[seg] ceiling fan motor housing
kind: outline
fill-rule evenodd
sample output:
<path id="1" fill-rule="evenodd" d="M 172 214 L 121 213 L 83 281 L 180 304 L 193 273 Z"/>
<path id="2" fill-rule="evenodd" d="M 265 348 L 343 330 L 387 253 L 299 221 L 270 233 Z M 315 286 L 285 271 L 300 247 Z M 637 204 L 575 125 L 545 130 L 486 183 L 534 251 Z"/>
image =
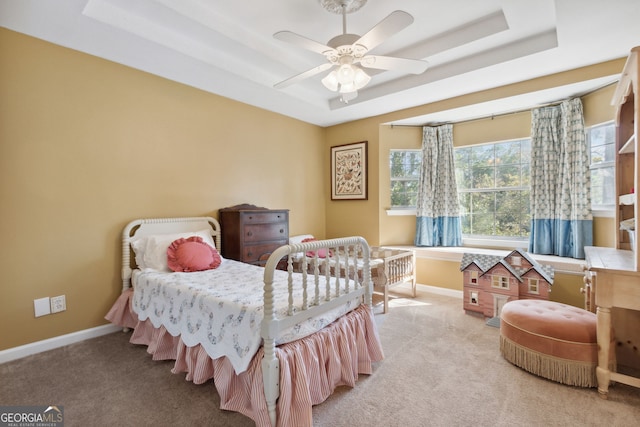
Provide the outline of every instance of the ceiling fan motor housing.
<path id="1" fill-rule="evenodd" d="M 350 56 L 355 59 L 358 59 L 365 55 L 367 51 L 366 47 L 359 45 L 353 43 L 360 39 L 360 36 L 355 34 L 340 34 L 329 41 L 326 45 L 336 50 L 327 52 L 326 56 L 329 61 L 333 63 L 339 63 L 341 57 L 346 56 Z"/>

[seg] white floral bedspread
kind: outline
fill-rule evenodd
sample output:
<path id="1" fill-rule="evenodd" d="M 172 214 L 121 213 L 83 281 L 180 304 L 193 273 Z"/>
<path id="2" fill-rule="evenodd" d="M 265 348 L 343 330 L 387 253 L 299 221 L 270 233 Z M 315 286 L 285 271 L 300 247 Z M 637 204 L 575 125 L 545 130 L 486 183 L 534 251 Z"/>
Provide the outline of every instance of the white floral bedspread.
<path id="1" fill-rule="evenodd" d="M 145 271 L 135 270 L 132 277 L 134 290 L 132 308 L 140 320 L 150 320 L 155 327 L 164 326 L 172 336 L 180 336 L 188 347 L 201 344 L 211 358 L 228 357 L 237 374 L 245 371 L 251 359 L 262 343 L 260 334 L 263 315 L 263 268 L 227 259 L 217 269 L 200 272 L 180 273 L 168 273 L 149 270 Z M 316 332 L 357 306 L 356 301 L 304 322 L 283 332 L 277 340 L 277 344 L 294 341 Z M 276 270 L 274 275 L 275 301 L 277 317 L 284 317 L 288 308 L 287 272 Z M 294 304 L 299 307 L 302 300 L 302 286 L 294 286 Z M 294 283 L 302 283 L 301 274 L 294 274 Z M 312 296 L 312 282 L 310 277 L 307 293 Z"/>

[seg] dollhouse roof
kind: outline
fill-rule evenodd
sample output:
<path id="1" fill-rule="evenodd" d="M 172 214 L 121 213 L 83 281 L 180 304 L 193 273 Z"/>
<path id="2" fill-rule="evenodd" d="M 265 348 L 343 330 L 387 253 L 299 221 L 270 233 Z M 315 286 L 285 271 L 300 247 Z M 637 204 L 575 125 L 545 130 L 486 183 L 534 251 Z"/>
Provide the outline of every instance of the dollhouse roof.
<path id="1" fill-rule="evenodd" d="M 521 282 L 524 275 L 533 270 L 539 274 L 551 285 L 553 284 L 554 270 L 552 266 L 541 264 L 535 260 L 526 252 L 519 250 L 514 250 L 504 257 L 493 255 L 468 253 L 464 253 L 461 262 L 460 271 L 463 271 L 473 264 L 481 271 L 483 275 L 489 271 L 498 264 L 502 264 L 511 274 Z M 523 268 L 509 264 L 508 259 L 515 254 L 525 259 L 531 264 L 531 268 Z"/>

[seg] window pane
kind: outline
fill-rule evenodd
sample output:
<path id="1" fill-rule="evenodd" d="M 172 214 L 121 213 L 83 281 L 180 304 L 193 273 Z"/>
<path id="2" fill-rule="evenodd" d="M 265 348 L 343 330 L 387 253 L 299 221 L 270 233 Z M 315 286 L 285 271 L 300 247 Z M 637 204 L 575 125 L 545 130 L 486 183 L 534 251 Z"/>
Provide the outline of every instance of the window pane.
<path id="1" fill-rule="evenodd" d="M 463 192 L 458 195 L 460 207 L 460 212 L 461 216 L 467 215 L 467 214 L 471 213 L 471 193 L 465 192 Z"/>
<path id="2" fill-rule="evenodd" d="M 465 166 L 465 168 L 469 164 L 471 156 L 471 150 L 470 146 L 465 148 L 461 148 L 455 149 L 454 154 L 454 160 L 455 164 L 461 166 L 459 167 Z"/>
<path id="3" fill-rule="evenodd" d="M 497 165 L 501 165 L 520 164 L 520 141 L 513 141 L 511 142 L 501 143 L 495 145 L 495 156 Z"/>
<path id="4" fill-rule="evenodd" d="M 414 151 L 392 151 L 390 155 L 390 162 L 391 178 L 399 178 L 408 177 L 419 178 L 421 165 L 421 153 Z"/>
<path id="5" fill-rule="evenodd" d="M 475 166 L 494 166 L 494 145 L 483 145 L 479 146 L 472 147 L 470 162 Z"/>
<path id="6" fill-rule="evenodd" d="M 615 188 L 614 167 L 604 168 L 593 169 L 591 172 L 591 192 L 592 204 L 593 206 L 614 205 L 616 204 L 615 195 L 615 191 L 611 190 Z"/>
<path id="7" fill-rule="evenodd" d="M 395 207 L 415 207 L 416 205 L 418 181 L 391 181 L 391 204 Z"/>
<path id="8" fill-rule="evenodd" d="M 520 165 L 509 165 L 507 166 L 500 166 L 496 167 L 496 187 L 518 187 L 521 185 L 520 174 Z"/>
<path id="9" fill-rule="evenodd" d="M 476 189 L 480 189 L 493 188 L 495 183 L 494 176 L 494 167 L 472 167 L 471 173 L 472 175 L 472 188 Z"/>
<path id="10" fill-rule="evenodd" d="M 525 192 L 521 191 L 502 191 L 496 193 L 496 234 L 502 236 L 526 236 L 525 230 L 527 230 L 526 224 L 528 221 L 528 216 L 524 209 L 528 206 L 528 203 L 525 204 Z M 526 196 L 528 200 L 528 191 Z"/>
<path id="11" fill-rule="evenodd" d="M 491 213 L 481 213 L 477 214 L 471 214 L 472 234 L 477 235 L 494 235 L 494 215 Z"/>
<path id="12" fill-rule="evenodd" d="M 456 167 L 456 182 L 459 189 L 467 189 L 471 188 L 471 169 L 460 169 Z"/>
<path id="13" fill-rule="evenodd" d="M 530 163 L 527 163 L 522 165 L 521 170 L 521 186 L 530 188 L 530 174 L 531 176 L 530 169 Z"/>
<path id="14" fill-rule="evenodd" d="M 390 161 L 391 185 L 391 206 L 397 208 L 416 207 L 417 191 L 421 169 L 422 154 L 420 150 L 391 150 L 389 159 Z"/>
<path id="15" fill-rule="evenodd" d="M 471 214 L 491 213 L 495 212 L 495 193 L 491 192 L 482 192 L 480 193 L 472 193 L 471 198 Z"/>
<path id="16" fill-rule="evenodd" d="M 608 123 L 603 125 L 594 126 L 589 129 L 587 134 L 590 147 L 591 191 L 592 207 L 600 209 L 605 209 L 612 208 L 616 205 L 615 192 L 615 123 Z"/>

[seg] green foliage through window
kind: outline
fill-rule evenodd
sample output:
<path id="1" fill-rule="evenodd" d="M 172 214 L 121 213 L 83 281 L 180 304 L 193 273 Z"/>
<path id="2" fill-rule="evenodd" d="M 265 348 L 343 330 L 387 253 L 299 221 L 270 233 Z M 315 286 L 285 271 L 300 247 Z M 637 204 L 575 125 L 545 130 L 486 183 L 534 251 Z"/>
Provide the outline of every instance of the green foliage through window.
<path id="1" fill-rule="evenodd" d="M 422 154 L 420 150 L 391 150 L 390 157 L 391 187 L 391 204 L 392 208 L 415 208 L 417 203 L 417 195 L 422 162 Z"/>
<path id="2" fill-rule="evenodd" d="M 595 209 L 613 209 L 616 203 L 615 194 L 615 124 L 613 122 L 591 127 L 587 132 L 587 136 L 590 146 L 591 195 L 592 207 Z"/>
<path id="3" fill-rule="evenodd" d="M 504 142 L 456 148 L 455 153 L 456 176 L 461 210 L 462 229 L 463 235 L 483 237 L 498 236 L 502 238 L 527 238 L 530 231 L 530 138 Z"/>

